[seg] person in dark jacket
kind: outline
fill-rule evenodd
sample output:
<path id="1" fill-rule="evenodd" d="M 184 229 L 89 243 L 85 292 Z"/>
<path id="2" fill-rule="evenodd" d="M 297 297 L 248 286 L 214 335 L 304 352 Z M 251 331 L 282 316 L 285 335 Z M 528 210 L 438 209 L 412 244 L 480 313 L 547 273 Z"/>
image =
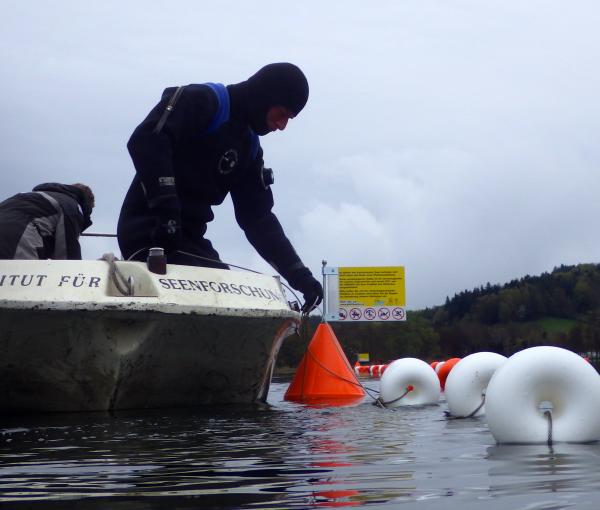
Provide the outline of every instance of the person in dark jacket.
<path id="1" fill-rule="evenodd" d="M 17 194 L 0 203 L 0 259 L 81 259 L 81 248 L 78 240 L 81 233 L 92 224 L 91 213 L 95 203 L 93 193 L 88 186 L 78 183 L 70 185 L 55 183 L 45 183 L 37 186 L 30 192 Z"/>
<path id="2" fill-rule="evenodd" d="M 117 233 L 122 256 L 128 260 L 145 260 L 150 247 L 164 247 L 169 263 L 210 267 L 227 268 L 205 235 L 208 223 L 214 218 L 212 206 L 221 204 L 227 195 L 231 194 L 237 222 L 259 254 L 296 289 L 303 293 L 305 303 L 303 311 L 309 311 L 321 302 L 323 295 L 322 286 L 300 259 L 273 212 L 272 171 L 264 167 L 263 154 L 258 137 L 273 131 L 285 129 L 287 122 L 302 110 L 308 100 L 308 82 L 298 66 L 288 63 L 276 63 L 265 66 L 247 80 L 240 83 L 225 86 L 217 83 L 195 84 L 165 89 L 160 101 L 134 131 L 127 146 L 135 167 L 136 174 L 124 200 L 119 219 Z"/>

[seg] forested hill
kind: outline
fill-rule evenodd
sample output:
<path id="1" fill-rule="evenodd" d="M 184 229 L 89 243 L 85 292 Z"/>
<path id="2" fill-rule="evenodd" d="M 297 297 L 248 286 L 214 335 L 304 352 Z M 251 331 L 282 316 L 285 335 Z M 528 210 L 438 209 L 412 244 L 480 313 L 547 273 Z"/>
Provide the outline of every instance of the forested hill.
<path id="1" fill-rule="evenodd" d="M 358 352 L 368 352 L 373 360 L 384 362 L 402 357 L 412 356 L 427 360 L 444 359 L 455 356 L 462 357 L 477 351 L 494 351 L 508 356 L 521 349 L 536 345 L 557 345 L 582 353 L 600 351 L 600 264 L 581 264 L 573 266 L 561 266 L 538 276 L 526 276 L 503 285 L 487 283 L 476 289 L 463 291 L 446 300 L 444 305 L 408 313 L 407 321 L 398 323 L 331 323 L 350 361 L 354 362 Z M 291 338 L 285 341 L 277 361 L 279 366 L 297 366 L 320 317 L 313 317 L 304 338 Z"/>
<path id="2" fill-rule="evenodd" d="M 600 306 L 600 264 L 582 264 L 574 266 L 561 266 L 539 276 L 526 276 L 501 286 L 488 283 L 484 286 L 457 294 L 451 299 L 447 298 L 445 305 L 431 310 L 427 310 L 423 313 L 437 324 L 449 324 L 465 319 L 486 324 L 508 323 L 514 321 L 538 320 L 548 316 L 570 319 L 574 319 L 581 315 L 594 311 Z"/>

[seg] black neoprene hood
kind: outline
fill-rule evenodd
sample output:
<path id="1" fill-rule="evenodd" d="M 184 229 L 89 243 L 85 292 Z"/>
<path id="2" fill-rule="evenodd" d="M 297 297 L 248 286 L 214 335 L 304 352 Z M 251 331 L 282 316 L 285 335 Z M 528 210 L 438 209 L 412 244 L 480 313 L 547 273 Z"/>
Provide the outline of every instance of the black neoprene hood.
<path id="1" fill-rule="evenodd" d="M 269 132 L 266 122 L 266 114 L 272 106 L 282 106 L 289 109 L 295 117 L 304 107 L 308 99 L 309 89 L 307 80 L 303 72 L 296 65 L 289 63 L 274 63 L 266 65 L 245 81 L 228 87 L 232 101 L 232 113 L 245 118 L 257 134 L 262 135 Z"/>
<path id="2" fill-rule="evenodd" d="M 304 74 L 297 66 L 289 63 L 276 63 L 265 66 L 247 80 L 250 96 L 253 100 L 260 104 L 271 106 L 283 106 L 287 108 L 296 115 L 303 109 L 308 99 L 309 90 L 308 83 Z"/>

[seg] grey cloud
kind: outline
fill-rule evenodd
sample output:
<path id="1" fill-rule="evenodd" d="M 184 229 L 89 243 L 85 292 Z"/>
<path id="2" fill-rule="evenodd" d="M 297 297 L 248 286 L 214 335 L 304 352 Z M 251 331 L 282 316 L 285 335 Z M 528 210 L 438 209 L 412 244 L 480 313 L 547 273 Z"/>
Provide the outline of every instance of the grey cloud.
<path id="1" fill-rule="evenodd" d="M 356 0 L 302 3 L 293 11 L 278 2 L 177 2 L 175 17 L 170 4 L 139 1 L 94 3 L 60 0 L 53 2 L 4 2 L 0 22 L 0 63 L 5 71 L 0 86 L 1 199 L 47 180 L 90 183 L 98 197 L 94 230 L 114 233 L 120 205 L 134 172 L 125 148 L 128 135 L 156 101 L 165 86 L 195 82 L 242 80 L 266 62 L 286 60 L 298 63 L 308 75 L 312 92 L 306 109 L 285 131 L 262 138 L 267 165 L 275 168 L 276 211 L 289 236 L 314 273 L 319 274 L 323 257 L 332 265 L 406 265 L 409 308 L 440 305 L 447 296 L 473 286 L 546 271 L 559 264 L 597 261 L 600 248 L 597 231 L 600 152 L 596 138 L 600 128 L 599 82 L 600 38 L 596 25 L 600 10 L 598 2 L 530 1 L 394 2 L 367 3 Z M 256 255 L 235 223 L 229 202 L 219 207 L 208 233 L 224 260 L 273 273 Z M 113 240 L 85 239 L 84 256 L 94 258 L 118 248 Z"/>

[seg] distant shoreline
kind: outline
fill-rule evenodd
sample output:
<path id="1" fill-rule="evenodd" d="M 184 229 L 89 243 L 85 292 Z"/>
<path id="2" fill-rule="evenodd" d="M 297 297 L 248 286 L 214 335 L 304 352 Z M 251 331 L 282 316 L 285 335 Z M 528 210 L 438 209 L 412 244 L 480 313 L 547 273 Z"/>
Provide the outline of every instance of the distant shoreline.
<path id="1" fill-rule="evenodd" d="M 294 367 L 285 366 L 281 367 L 275 367 L 273 374 L 274 375 L 281 376 L 288 375 L 292 375 L 296 372 L 296 368 Z"/>

